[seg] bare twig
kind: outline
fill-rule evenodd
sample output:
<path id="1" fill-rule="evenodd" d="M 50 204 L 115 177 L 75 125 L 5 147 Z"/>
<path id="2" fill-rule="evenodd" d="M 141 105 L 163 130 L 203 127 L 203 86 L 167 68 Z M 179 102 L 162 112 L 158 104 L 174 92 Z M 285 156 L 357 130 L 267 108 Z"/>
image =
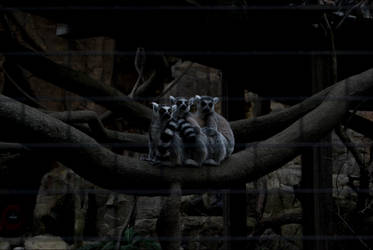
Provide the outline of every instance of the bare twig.
<path id="1" fill-rule="evenodd" d="M 134 86 L 130 94 L 129 95 L 130 98 L 133 98 L 139 86 L 143 81 L 144 83 L 144 69 L 146 57 L 145 56 L 145 52 L 144 48 L 137 48 L 134 65 L 135 65 L 135 68 L 138 74 L 138 77 Z"/>
<path id="2" fill-rule="evenodd" d="M 359 189 L 356 191 L 358 192 L 358 196 L 357 209 L 360 211 L 364 209 L 369 196 L 366 192 L 369 188 L 369 182 L 370 178 L 366 163 L 364 159 L 360 153 L 358 151 L 356 147 L 352 141 L 342 129 L 339 125 L 335 130 L 337 135 L 338 135 L 341 140 L 345 145 L 347 149 L 351 152 L 359 166 L 360 173 L 359 182 L 360 180 Z"/>
<path id="3" fill-rule="evenodd" d="M 359 241 L 365 248 L 370 250 L 371 248 L 367 245 L 368 244 L 364 242 L 362 238 L 358 235 L 356 233 L 353 229 L 347 222 L 339 213 L 340 212 L 336 213 L 338 217 L 345 225 L 350 231 L 350 232 L 356 236 Z"/>
<path id="4" fill-rule="evenodd" d="M 369 156 L 370 156 L 368 164 L 368 170 L 370 178 L 372 176 L 373 166 L 373 143 L 370 147 Z"/>
<path id="5" fill-rule="evenodd" d="M 359 168 L 365 168 L 365 161 L 360 153 L 359 153 L 357 148 L 352 141 L 343 130 L 341 126 L 339 126 L 335 128 L 335 131 L 338 136 L 344 144 L 349 151 L 351 152 L 359 166 Z"/>
<path id="6" fill-rule="evenodd" d="M 132 97 L 133 98 L 139 97 L 144 95 L 149 88 L 151 87 L 154 82 L 155 76 L 157 75 L 157 71 L 155 70 L 154 70 L 146 81 L 142 82 L 144 83 L 140 85 L 133 94 Z"/>
<path id="7" fill-rule="evenodd" d="M 31 153 L 31 150 L 26 146 L 20 143 L 16 143 L 0 142 L 0 151 L 1 155 L 0 160 L 0 172 L 5 169 L 6 169 L 6 164 L 11 161 L 19 159 L 26 156 L 27 154 Z"/>
<path id="8" fill-rule="evenodd" d="M 146 81 L 137 88 L 136 92 L 133 93 L 132 98 L 135 99 L 138 97 L 143 96 L 152 85 L 154 83 L 154 79 L 157 74 L 157 72 L 158 71 L 154 70 Z M 107 110 L 107 111 L 100 115 L 99 119 L 102 120 L 102 121 L 107 119 L 112 116 L 113 112 L 109 110 Z"/>
<path id="9" fill-rule="evenodd" d="M 357 115 L 351 112 L 349 112 L 347 116 L 348 118 L 343 121 L 343 125 L 371 139 L 373 139 L 373 122 L 359 115 Z"/>
<path id="10" fill-rule="evenodd" d="M 323 14 L 323 15 L 326 25 L 329 37 L 330 37 L 330 45 L 332 53 L 332 58 L 331 56 L 332 62 L 332 77 L 333 84 L 337 82 L 337 60 L 335 44 L 334 32 L 332 27 L 329 21 L 328 17 L 326 13 Z"/>
<path id="11" fill-rule="evenodd" d="M 159 94 L 159 98 L 163 97 L 166 93 L 170 91 L 182 78 L 185 74 L 189 71 L 193 64 L 193 62 L 190 62 L 189 64 L 181 74 L 176 78 L 168 84 L 167 85 L 160 95 Z"/>
<path id="12" fill-rule="evenodd" d="M 143 76 L 145 64 L 146 62 L 146 56 L 144 48 L 140 48 L 142 47 L 138 48 L 137 49 L 134 64 L 137 72 L 141 81 L 144 81 L 144 76 Z"/>
<path id="13" fill-rule="evenodd" d="M 29 103 L 33 103 L 35 106 L 46 110 L 47 108 L 43 105 L 39 103 L 36 99 L 31 96 L 19 86 L 16 82 L 10 75 L 7 71 L 5 67 L 3 67 L 3 71 L 6 76 L 8 79 L 10 83 L 12 83 L 15 88 L 25 97 L 31 102 Z"/>
<path id="14" fill-rule="evenodd" d="M 7 15 L 9 19 L 10 20 L 16 25 L 19 30 L 24 41 L 27 42 L 31 50 L 35 51 L 33 52 L 39 51 L 39 52 L 44 50 L 32 39 L 28 32 L 20 22 L 17 16 L 17 12 L 16 14 L 13 10 L 12 12 L 9 12 L 9 15 Z"/>
<path id="15" fill-rule="evenodd" d="M 335 182 L 337 196 L 338 194 L 339 196 L 342 190 L 340 190 L 339 181 L 338 181 L 340 176 L 341 176 L 342 171 L 344 167 L 344 166 L 342 163 L 339 167 L 339 168 L 336 175 Z M 347 153 L 347 149 L 345 149 L 345 152 L 344 152 L 346 156 L 346 162 L 347 160 L 348 154 L 346 154 Z"/>
<path id="16" fill-rule="evenodd" d="M 361 1 L 354 5 L 345 13 L 344 14 L 344 15 L 341 21 L 336 25 L 336 29 L 338 29 L 349 16 L 352 11 L 358 7 L 362 5 L 365 0 L 361 0 Z"/>
<path id="17" fill-rule="evenodd" d="M 16 39 L 16 34 L 15 36 L 13 29 L 12 31 L 11 26 L 8 16 L 5 14 L 4 14 L 0 16 L 0 21 L 5 31 L 9 36 L 10 37 L 12 38 L 10 39 Z"/>

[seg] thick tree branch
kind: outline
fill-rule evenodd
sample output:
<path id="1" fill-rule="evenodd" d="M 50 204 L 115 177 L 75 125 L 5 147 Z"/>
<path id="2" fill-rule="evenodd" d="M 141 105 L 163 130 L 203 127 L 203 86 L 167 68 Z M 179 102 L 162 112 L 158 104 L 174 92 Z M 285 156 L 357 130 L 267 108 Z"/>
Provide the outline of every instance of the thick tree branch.
<path id="1" fill-rule="evenodd" d="M 11 150 L 24 151 L 28 151 L 29 149 L 25 146 L 19 143 L 14 143 L 0 142 L 0 150 L 4 150 L 8 151 Z"/>
<path id="2" fill-rule="evenodd" d="M 329 87 L 318 93 L 298 104 L 279 112 L 269 114 L 249 119 L 244 119 L 231 122 L 231 126 L 235 136 L 237 142 L 245 143 L 259 141 L 266 139 L 281 131 L 290 125 L 298 119 L 306 114 L 318 106 L 325 98 L 334 85 Z"/>
<path id="3" fill-rule="evenodd" d="M 97 140 L 102 143 L 119 143 L 121 148 L 127 149 L 138 152 L 147 152 L 148 148 L 147 136 L 145 135 L 132 133 L 120 132 L 113 130 L 105 128 L 95 111 L 70 111 L 50 113 L 48 114 L 68 124 L 81 123 L 88 123 L 91 133 L 87 133 Z M 87 127 L 74 126 L 85 133 L 89 132 Z"/>
<path id="4" fill-rule="evenodd" d="M 282 226 L 283 225 L 297 223 L 297 224 L 301 224 L 302 220 L 302 213 L 301 209 L 292 209 L 294 210 L 284 212 L 284 213 L 273 217 L 265 218 L 261 219 L 256 228 L 253 234 L 255 236 L 260 235 L 268 228 L 277 228 Z"/>
<path id="5" fill-rule="evenodd" d="M 22 13 L 18 11 L 12 11 L 14 12 L 9 12 L 9 14 L 7 16 L 10 21 L 15 24 L 25 42 L 27 42 L 29 46 L 31 46 L 32 49 L 36 51 L 43 51 L 43 50 L 34 40 L 26 29 L 21 23 L 20 16 Z"/>
<path id="6" fill-rule="evenodd" d="M 338 125 L 348 111 L 348 100 L 346 96 L 360 95 L 373 86 L 373 68 L 340 82 L 331 90 L 322 104 L 281 132 L 265 141 L 259 143 L 255 146 L 233 155 L 219 167 L 185 168 L 186 167 L 175 168 L 160 166 L 152 166 L 145 162 L 133 159 L 129 157 L 117 155 L 100 145 L 90 137 L 60 121 L 42 113 L 35 109 L 22 104 L 4 96 L 0 96 L 0 117 L 5 124 L 13 126 L 14 130 L 6 132 L 23 142 L 38 141 L 48 146 L 53 145 L 60 148 L 45 147 L 46 153 L 54 154 L 55 158 L 73 169 L 76 173 L 99 186 L 110 189 L 121 189 L 125 188 L 136 189 L 152 189 L 155 194 L 158 188 L 168 188 L 172 183 L 179 182 L 184 191 L 193 188 L 225 188 L 235 183 L 244 183 L 254 180 L 275 170 L 299 154 L 303 148 L 299 145 L 316 141 Z M 120 190 L 125 193 L 130 190 Z"/>
<path id="7" fill-rule="evenodd" d="M 88 123 L 89 126 L 94 134 L 100 139 L 106 138 L 107 137 L 106 128 L 105 128 L 95 112 L 86 110 L 87 111 L 70 111 L 58 112 L 50 113 L 48 114 L 62 121 L 70 124 L 73 123 Z"/>
<path id="8" fill-rule="evenodd" d="M 93 79 L 86 74 L 56 63 L 39 54 L 32 51 L 23 46 L 12 41 L 11 48 L 7 48 L 8 50 L 17 51 L 18 55 L 14 56 L 6 55 L 7 59 L 21 66 L 29 71 L 34 75 L 64 89 L 75 93 L 120 114 L 126 115 L 128 120 L 135 119 L 146 126 L 150 123 L 151 117 L 151 109 L 141 104 L 134 101 L 130 98 L 123 94 L 118 90 L 106 84 L 101 83 Z"/>
<path id="9" fill-rule="evenodd" d="M 343 125 L 349 128 L 370 138 L 371 139 L 373 139 L 373 122 L 361 116 L 354 114 L 350 112 L 346 118 L 343 122 Z"/>

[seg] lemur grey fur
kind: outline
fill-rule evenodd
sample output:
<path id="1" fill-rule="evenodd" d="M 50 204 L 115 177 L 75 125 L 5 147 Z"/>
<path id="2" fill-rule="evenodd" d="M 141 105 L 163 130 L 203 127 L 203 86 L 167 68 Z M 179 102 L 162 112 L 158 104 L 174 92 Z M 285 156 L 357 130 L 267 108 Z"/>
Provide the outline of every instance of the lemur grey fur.
<path id="1" fill-rule="evenodd" d="M 234 135 L 230 125 L 228 121 L 222 116 L 216 112 L 214 108 L 215 104 L 219 102 L 219 97 L 201 96 L 195 95 L 195 101 L 197 105 L 197 111 L 195 115 L 195 119 L 197 120 L 201 127 L 204 127 L 212 129 L 216 129 L 225 139 L 225 151 L 226 149 L 225 157 L 222 159 L 229 157 L 233 153 L 235 142 Z M 211 137 L 213 130 L 206 129 L 206 131 L 204 131 L 208 137 Z"/>
<path id="2" fill-rule="evenodd" d="M 176 109 L 176 105 L 172 106 L 158 104 L 153 101 L 153 113 L 152 120 L 149 131 L 149 152 L 148 159 L 153 162 L 156 163 L 167 161 L 170 161 L 171 164 L 178 165 L 182 165 L 182 143 L 180 137 L 176 134 L 177 124 L 173 119 L 173 113 Z"/>
<path id="3" fill-rule="evenodd" d="M 195 166 L 201 166 L 205 161 L 208 155 L 208 150 L 207 148 L 208 140 L 205 134 L 201 133 L 201 129 L 197 121 L 195 121 L 190 112 L 190 107 L 193 103 L 193 98 L 189 99 L 182 97 L 176 97 L 170 96 L 170 100 L 172 105 L 176 105 L 176 110 L 173 114 L 174 119 L 178 122 L 178 128 L 177 130 L 183 142 L 184 146 L 183 156 L 184 158 L 184 165 Z"/>
<path id="4" fill-rule="evenodd" d="M 227 153 L 226 149 L 228 144 L 226 138 L 218 131 L 214 128 L 213 128 L 206 127 L 202 128 L 202 133 L 203 133 L 207 136 L 208 158 L 204 163 L 204 164 L 208 165 L 217 166 L 227 157 Z"/>

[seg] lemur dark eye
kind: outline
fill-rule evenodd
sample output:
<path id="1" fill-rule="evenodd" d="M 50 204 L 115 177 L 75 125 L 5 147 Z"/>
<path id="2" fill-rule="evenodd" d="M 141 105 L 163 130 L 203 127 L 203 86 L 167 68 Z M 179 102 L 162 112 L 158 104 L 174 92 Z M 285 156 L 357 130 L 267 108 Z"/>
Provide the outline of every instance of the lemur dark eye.
<path id="1" fill-rule="evenodd" d="M 214 105 L 210 102 L 208 105 L 210 108 Z"/>
<path id="2" fill-rule="evenodd" d="M 178 106 L 182 104 L 182 101 L 177 101 L 177 103 L 176 103 Z"/>
<path id="3" fill-rule="evenodd" d="M 166 112 L 165 109 L 161 108 L 159 111 L 160 114 L 164 114 Z"/>
<path id="4" fill-rule="evenodd" d="M 202 105 L 203 107 L 207 105 L 208 104 L 204 101 L 202 101 L 201 103 L 201 107 Z"/>

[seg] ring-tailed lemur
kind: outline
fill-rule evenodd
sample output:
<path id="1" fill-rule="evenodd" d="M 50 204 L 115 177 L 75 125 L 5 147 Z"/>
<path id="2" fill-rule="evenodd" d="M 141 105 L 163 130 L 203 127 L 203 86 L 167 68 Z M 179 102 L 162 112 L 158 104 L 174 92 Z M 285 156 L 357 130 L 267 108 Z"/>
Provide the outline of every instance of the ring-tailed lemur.
<path id="1" fill-rule="evenodd" d="M 214 128 L 204 127 L 202 129 L 202 133 L 203 133 L 207 136 L 208 142 L 207 140 L 208 152 L 208 159 L 203 163 L 207 165 L 217 166 L 227 157 L 227 153 L 226 149 L 228 144 L 226 138 L 218 131 Z"/>
<path id="2" fill-rule="evenodd" d="M 172 118 L 173 117 L 173 113 L 176 109 L 176 105 L 172 106 L 158 104 L 153 101 L 153 113 L 152 120 L 149 131 L 149 154 L 148 159 L 155 163 L 166 161 L 170 161 L 172 163 L 177 165 L 181 165 L 182 161 L 182 143 L 180 137 L 176 134 L 177 124 Z"/>
<path id="3" fill-rule="evenodd" d="M 216 112 L 214 108 L 215 104 L 219 102 L 219 97 L 201 96 L 196 95 L 195 99 L 197 106 L 196 119 L 199 123 L 201 127 L 206 127 L 205 132 L 209 138 L 211 133 L 214 133 L 212 129 L 216 130 L 221 133 L 226 140 L 226 148 L 225 146 L 226 151 L 225 158 L 230 156 L 233 152 L 235 143 L 234 135 L 230 125 L 228 121 L 222 116 Z"/>
<path id="4" fill-rule="evenodd" d="M 170 100 L 172 105 L 176 105 L 176 110 L 173 114 L 174 119 L 177 121 L 178 125 L 177 131 L 182 139 L 184 146 L 183 156 L 184 158 L 184 165 L 195 166 L 201 166 L 204 162 L 208 155 L 208 151 L 207 146 L 208 140 L 205 134 L 201 133 L 201 129 L 197 121 L 195 121 L 190 112 L 190 107 L 193 103 L 193 98 L 189 99 L 182 97 L 176 97 L 170 96 Z"/>

